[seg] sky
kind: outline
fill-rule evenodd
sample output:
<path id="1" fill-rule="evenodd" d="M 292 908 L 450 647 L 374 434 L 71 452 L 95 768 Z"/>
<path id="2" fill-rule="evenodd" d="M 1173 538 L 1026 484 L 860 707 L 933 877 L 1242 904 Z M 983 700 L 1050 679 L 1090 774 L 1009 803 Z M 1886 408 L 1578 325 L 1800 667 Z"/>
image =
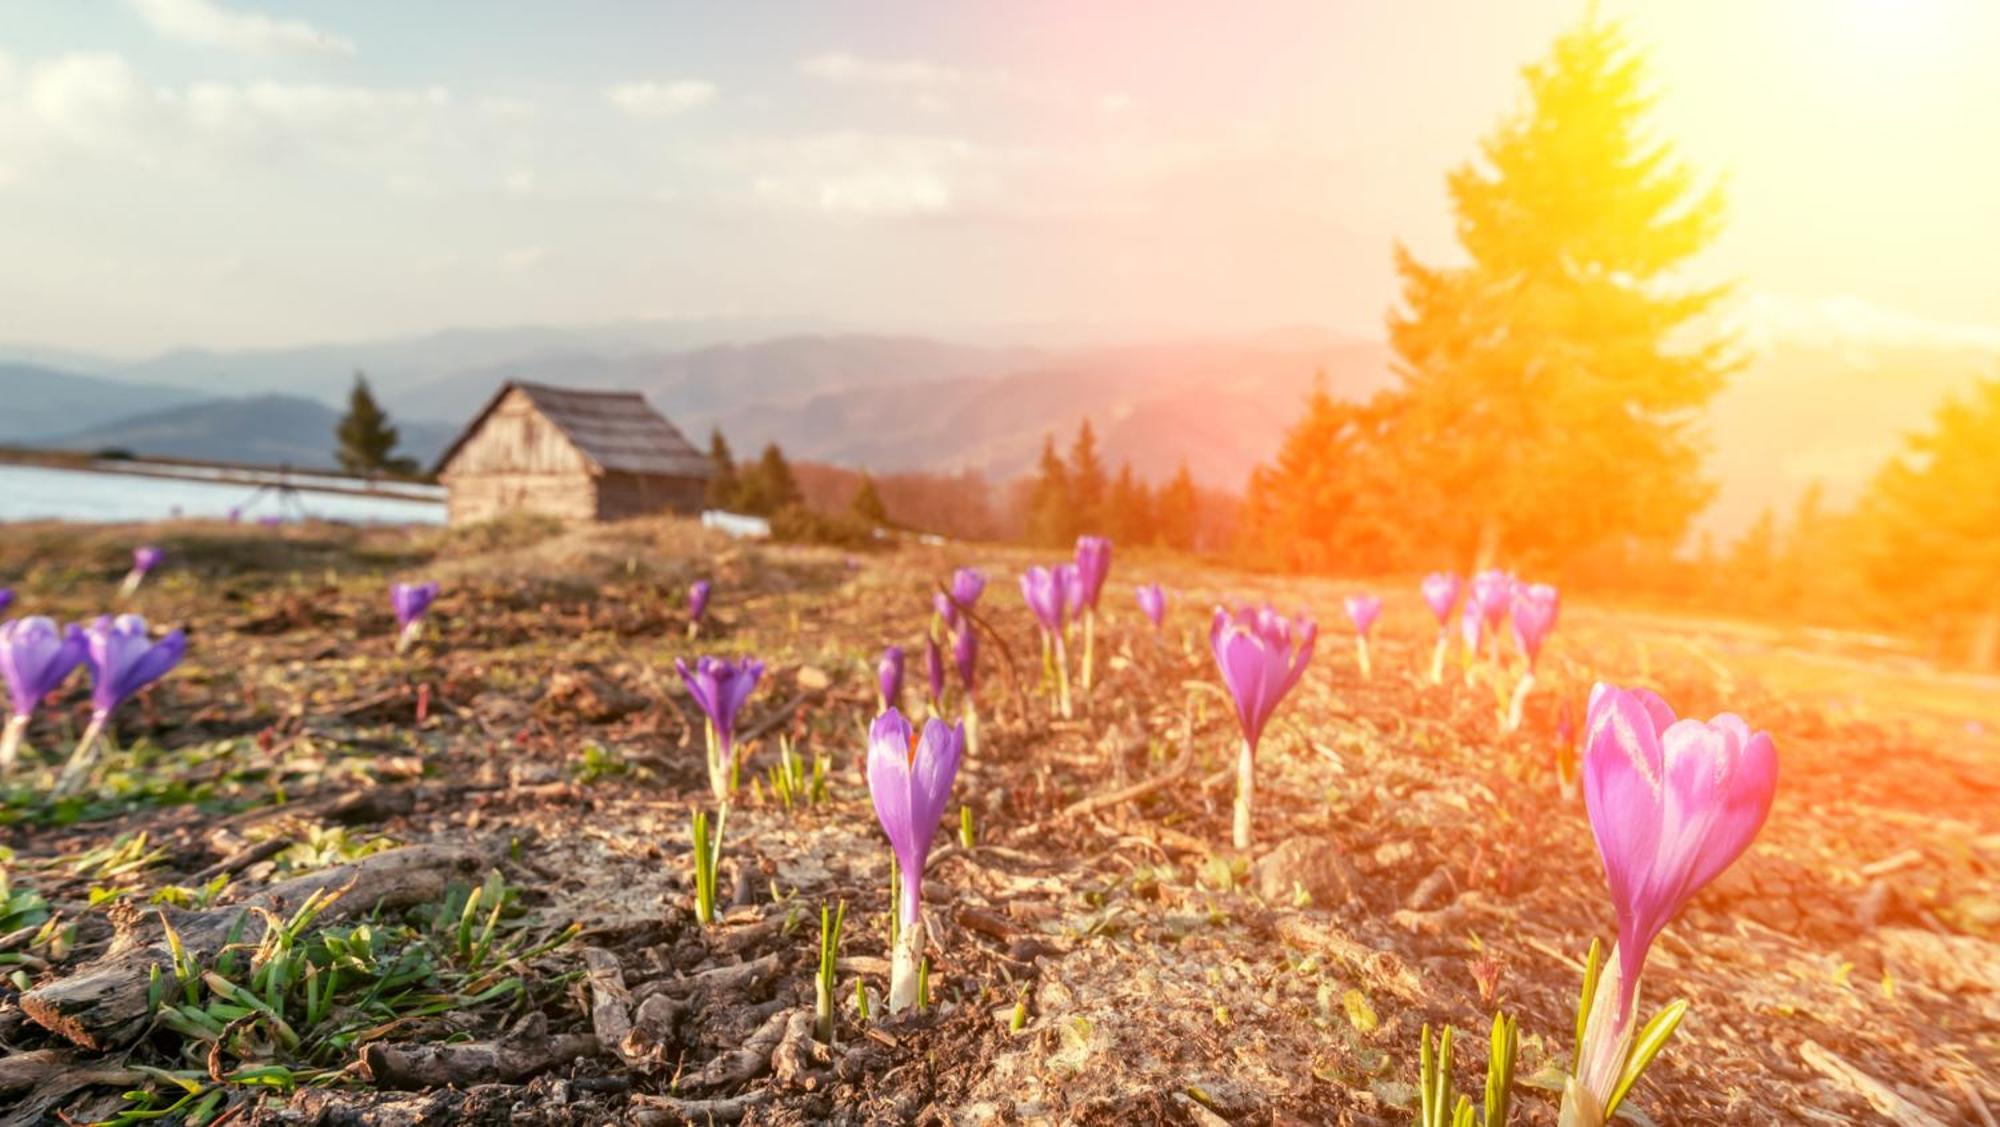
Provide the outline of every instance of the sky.
<path id="1" fill-rule="evenodd" d="M 387 337 L 457 326 L 596 323 L 630 318 L 807 317 L 855 328 L 987 337 L 1208 335 L 1305 323 L 1376 336 L 1396 293 L 1389 252 L 1398 239 L 1432 260 L 1453 256 L 1443 178 L 1520 99 L 1519 71 L 1584 11 L 1581 0 L 1413 0 L 1409 2 L 893 4 L 767 0 L 748 4 L 190 0 L 0 1 L 0 340 L 132 357 L 183 344 L 230 348 Z M 2000 5 L 1973 0 L 1697 0 L 1652 4 L 1602 2 L 1652 60 L 1657 132 L 1728 193 L 1730 226 L 1696 268 L 1703 280 L 1733 280 L 1750 315 L 1780 323 L 1826 316 L 2000 341 L 2000 147 L 1991 142 L 2000 103 Z"/>

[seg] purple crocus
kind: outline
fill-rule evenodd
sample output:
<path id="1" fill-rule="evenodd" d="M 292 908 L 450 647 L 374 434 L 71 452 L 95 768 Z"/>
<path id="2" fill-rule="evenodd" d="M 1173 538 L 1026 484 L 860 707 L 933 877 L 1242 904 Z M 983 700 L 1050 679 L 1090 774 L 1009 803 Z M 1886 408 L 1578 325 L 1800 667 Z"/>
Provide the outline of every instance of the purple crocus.
<path id="1" fill-rule="evenodd" d="M 439 593 L 439 586 L 435 581 L 416 584 L 394 583 L 390 589 L 391 604 L 399 629 L 396 647 L 398 653 L 406 651 L 418 638 L 429 609 Z"/>
<path id="2" fill-rule="evenodd" d="M 952 599 L 960 606 L 968 608 L 976 604 L 983 593 L 986 583 L 986 579 L 983 573 L 970 567 L 960 567 L 954 573 L 951 589 Z"/>
<path id="3" fill-rule="evenodd" d="M 1423 599 L 1438 621 L 1441 632 L 1448 628 L 1450 612 L 1457 602 L 1460 591 L 1460 581 L 1456 574 L 1449 572 L 1437 572 L 1426 575 L 1421 584 Z"/>
<path id="4" fill-rule="evenodd" d="M 1154 583 L 1136 587 L 1137 602 L 1141 610 L 1151 621 L 1156 630 L 1162 627 L 1166 610 L 1166 594 L 1161 585 Z"/>
<path id="5" fill-rule="evenodd" d="M 141 546 L 133 551 L 133 565 L 125 578 L 121 587 L 121 596 L 130 597 L 138 588 L 149 573 L 161 563 L 164 557 L 163 549 L 153 546 Z"/>
<path id="6" fill-rule="evenodd" d="M 1746 851 L 1766 819 L 1775 794 L 1778 765 L 1774 744 L 1766 733 L 1753 731 L 1738 715 L 1721 714 L 1706 722 L 1678 718 L 1657 694 L 1599 683 L 1593 688 L 1587 714 L 1583 780 L 1586 805 L 1617 916 L 1619 941 L 1591 1006 L 1578 1056 L 1578 1074 L 1564 1102 L 1587 1101 L 1594 1106 L 1577 1108 L 1585 1122 L 1603 1122 L 1615 1110 L 1610 1101 L 1626 1064 L 1636 1013 L 1641 972 L 1652 942 L 1688 901 Z"/>
<path id="7" fill-rule="evenodd" d="M 1511 610 L 1514 635 L 1532 671 L 1544 642 L 1557 620 L 1560 600 L 1558 588 L 1547 584 L 1523 584 L 1513 594 Z"/>
<path id="8" fill-rule="evenodd" d="M 676 659 L 675 665 L 691 696 L 706 718 L 706 735 L 711 786 L 719 802 L 727 802 L 734 790 L 736 770 L 735 725 L 738 712 L 754 690 L 765 669 L 763 662 L 748 658 L 734 660 L 701 656 L 692 668 L 682 659 Z"/>
<path id="9" fill-rule="evenodd" d="M 1080 584 L 1081 598 L 1078 605 L 1080 609 L 1092 611 L 1096 609 L 1111 566 L 1112 542 L 1107 538 L 1095 536 L 1079 536 L 1075 548 L 1075 566 Z"/>
<path id="10" fill-rule="evenodd" d="M 940 591 L 933 594 L 933 605 L 935 617 L 948 629 L 955 630 L 960 626 L 961 615 L 951 596 L 944 592 Z"/>
<path id="11" fill-rule="evenodd" d="M 712 588 L 710 581 L 704 579 L 695 581 L 690 587 L 688 593 L 688 617 L 691 627 L 701 621 L 709 604 Z"/>
<path id="12" fill-rule="evenodd" d="M 945 667 L 942 650 L 934 633 L 926 633 L 925 645 L 926 672 L 930 706 L 934 714 L 941 713 L 945 690 Z"/>
<path id="13" fill-rule="evenodd" d="M 953 659 L 968 705 L 975 691 L 978 649 L 978 632 L 968 624 L 953 635 Z"/>
<path id="14" fill-rule="evenodd" d="M 1067 668 L 1064 626 L 1072 595 L 1071 587 L 1075 571 L 1072 565 L 1059 565 L 1052 568 L 1038 566 L 1027 569 L 1021 580 L 1023 595 L 1041 628 L 1045 674 L 1052 677 L 1057 685 L 1059 714 L 1066 719 L 1072 716 Z"/>
<path id="15" fill-rule="evenodd" d="M 1511 575 L 1501 569 L 1488 569 L 1475 575 L 1471 583 L 1470 602 L 1477 607 L 1490 631 L 1501 623 L 1510 608 L 1513 588 L 1515 581 Z"/>
<path id="16" fill-rule="evenodd" d="M 872 724 L 867 769 L 869 789 L 879 821 L 890 842 L 898 864 L 901 883 L 897 917 L 898 927 L 893 949 L 889 1003 L 892 1013 L 910 1007 L 916 1000 L 918 972 L 924 941 L 921 908 L 922 880 L 934 834 L 946 807 L 964 749 L 963 726 L 948 726 L 934 716 L 926 720 L 920 735 L 896 708 L 888 708 Z"/>
<path id="17" fill-rule="evenodd" d="M 86 642 L 79 627 L 72 625 L 65 630 L 50 618 L 38 616 L 0 623 L 0 677 L 4 677 L 11 698 L 12 712 L 0 738 L 0 775 L 10 770 L 33 714 L 44 698 L 55 691 L 86 656 Z"/>
<path id="18" fill-rule="evenodd" d="M 878 664 L 878 679 L 879 703 L 884 710 L 899 705 L 905 669 L 905 653 L 900 646 L 891 645 L 886 647 Z"/>
<path id="19" fill-rule="evenodd" d="M 15 593 L 12 588 L 0 587 L 0 614 L 4 614 L 11 606 L 15 600 Z"/>
<path id="20" fill-rule="evenodd" d="M 1267 606 L 1230 613 L 1218 606 L 1211 625 L 1211 648 L 1225 684 L 1236 707 L 1243 736 L 1238 767 L 1238 787 L 1232 836 L 1237 849 L 1250 847 L 1255 755 L 1263 730 L 1285 695 L 1297 684 L 1311 658 L 1316 638 L 1316 625 L 1303 615 L 1293 622 Z"/>
<path id="21" fill-rule="evenodd" d="M 186 639 L 184 631 L 176 629 L 156 642 L 151 639 L 146 619 L 133 613 L 116 616 L 104 615 L 82 628 L 86 661 L 92 680 L 92 718 L 59 778 L 53 792 L 58 798 L 73 793 L 83 783 L 95 761 L 97 746 L 116 708 L 174 668 L 185 655 Z"/>

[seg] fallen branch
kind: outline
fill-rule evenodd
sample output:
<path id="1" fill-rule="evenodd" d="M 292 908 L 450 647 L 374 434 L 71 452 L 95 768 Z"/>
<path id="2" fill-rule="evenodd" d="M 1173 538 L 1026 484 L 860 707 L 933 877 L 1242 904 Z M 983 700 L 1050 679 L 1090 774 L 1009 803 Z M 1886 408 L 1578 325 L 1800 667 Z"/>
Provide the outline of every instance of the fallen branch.
<path id="1" fill-rule="evenodd" d="M 460 1089 L 483 1083 L 513 1083 L 583 1057 L 596 1055 L 601 1049 L 598 1038 L 588 1033 L 514 1041 L 410 1044 L 379 1041 L 368 1043 L 361 1052 L 359 1074 L 379 1088 L 405 1090 L 454 1087 Z"/>
<path id="2" fill-rule="evenodd" d="M 220 949 L 236 921 L 259 907 L 283 918 L 314 892 L 338 890 L 341 895 L 319 917 L 324 924 L 371 911 L 378 906 L 401 907 L 441 899 L 450 880 L 473 877 L 488 863 L 484 852 L 467 847 L 426 845 L 389 851 L 282 882 L 236 903 L 199 912 L 164 910 L 190 958 L 200 961 Z M 136 932 L 141 923 L 120 930 L 107 953 L 65 977 L 21 994 L 19 1006 L 34 1022 L 84 1048 L 103 1051 L 138 1038 L 150 1022 L 149 985 L 153 969 L 170 976 L 173 961 L 163 934 L 156 926 L 143 938 Z M 243 942 L 255 943 L 258 934 L 245 933 Z"/>
<path id="3" fill-rule="evenodd" d="M 774 1093 L 768 1089 L 758 1089 L 736 1096 L 719 1099 L 682 1099 L 673 1097 L 649 1095 L 635 1095 L 630 1110 L 631 1122 L 642 1127 L 664 1127 L 682 1124 L 703 1124 L 740 1121 L 752 1109 L 772 1100 Z"/>
<path id="4" fill-rule="evenodd" d="M 698 1073 L 684 1081 L 687 1086 L 699 1088 L 728 1087 L 746 1083 L 766 1071 L 771 1065 L 773 1055 L 781 1042 L 792 1012 L 802 1012 L 810 1022 L 810 1011 L 779 1010 L 768 1017 L 739 1047 L 709 1061 Z"/>

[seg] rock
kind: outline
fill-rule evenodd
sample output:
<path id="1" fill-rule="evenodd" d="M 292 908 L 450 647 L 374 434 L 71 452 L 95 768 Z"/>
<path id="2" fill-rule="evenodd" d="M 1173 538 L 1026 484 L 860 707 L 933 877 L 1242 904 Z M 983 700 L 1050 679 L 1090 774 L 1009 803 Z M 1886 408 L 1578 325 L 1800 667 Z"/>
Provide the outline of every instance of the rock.
<path id="1" fill-rule="evenodd" d="M 1321 841 L 1309 838 L 1296 837 L 1284 841 L 1256 862 L 1252 874 L 1253 885 L 1260 896 L 1268 902 L 1280 905 L 1291 905 L 1299 891 L 1309 896 L 1313 905 L 1324 908 L 1344 903 L 1353 897 L 1358 878 L 1351 866 L 1334 850 Z"/>
<path id="2" fill-rule="evenodd" d="M 832 680 L 825 671 L 815 666 L 807 665 L 800 668 L 796 675 L 796 681 L 800 690 L 812 692 L 824 690 L 830 686 Z"/>
<path id="3" fill-rule="evenodd" d="M 640 696 L 626 691 L 591 668 L 586 666 L 555 672 L 540 703 L 544 712 L 566 712 L 592 723 L 603 723 L 616 720 L 639 710 L 648 703 Z"/>

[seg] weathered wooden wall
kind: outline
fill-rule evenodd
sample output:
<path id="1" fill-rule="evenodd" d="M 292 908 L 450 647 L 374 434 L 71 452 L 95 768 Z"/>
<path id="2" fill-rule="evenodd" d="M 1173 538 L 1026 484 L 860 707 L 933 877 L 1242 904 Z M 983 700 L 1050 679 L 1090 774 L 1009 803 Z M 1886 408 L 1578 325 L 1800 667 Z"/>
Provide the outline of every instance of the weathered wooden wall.
<path id="1" fill-rule="evenodd" d="M 505 396 L 452 456 L 440 477 L 448 490 L 448 520 L 453 525 L 487 520 L 511 511 L 540 512 L 567 520 L 618 519 L 663 511 L 698 512 L 706 486 L 701 479 L 620 473 L 600 474 L 560 429 L 543 416 L 526 394 L 516 389 Z"/>

